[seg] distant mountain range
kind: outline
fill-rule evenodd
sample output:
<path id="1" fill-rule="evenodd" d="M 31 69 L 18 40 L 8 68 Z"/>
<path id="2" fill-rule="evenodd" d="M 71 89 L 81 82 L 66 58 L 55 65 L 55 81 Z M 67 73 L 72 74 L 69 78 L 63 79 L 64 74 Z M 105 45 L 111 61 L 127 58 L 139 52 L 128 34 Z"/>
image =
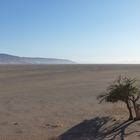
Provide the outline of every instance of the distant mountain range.
<path id="1" fill-rule="evenodd" d="M 22 57 L 6 54 L 0 54 L 0 64 L 74 64 L 76 63 L 70 60 L 63 59 L 47 58 L 42 58 L 34 57 L 36 58 L 30 57 Z"/>

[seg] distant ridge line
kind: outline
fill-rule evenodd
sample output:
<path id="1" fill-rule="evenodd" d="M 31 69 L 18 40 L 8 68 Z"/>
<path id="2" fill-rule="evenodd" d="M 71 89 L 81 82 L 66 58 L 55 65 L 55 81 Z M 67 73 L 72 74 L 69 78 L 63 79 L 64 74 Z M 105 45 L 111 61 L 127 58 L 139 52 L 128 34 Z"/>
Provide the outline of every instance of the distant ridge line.
<path id="1" fill-rule="evenodd" d="M 70 60 L 65 59 L 49 58 L 33 57 L 22 57 L 9 54 L 1 53 L 0 54 L 0 64 L 75 64 L 77 63 Z"/>

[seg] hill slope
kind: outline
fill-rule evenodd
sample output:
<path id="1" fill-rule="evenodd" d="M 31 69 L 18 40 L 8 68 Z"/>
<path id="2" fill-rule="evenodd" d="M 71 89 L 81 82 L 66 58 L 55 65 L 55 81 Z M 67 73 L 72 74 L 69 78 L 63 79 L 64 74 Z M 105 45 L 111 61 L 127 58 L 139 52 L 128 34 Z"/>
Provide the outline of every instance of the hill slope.
<path id="1" fill-rule="evenodd" d="M 75 62 L 69 60 L 63 59 L 47 58 L 37 58 L 27 57 L 23 57 L 15 56 L 7 54 L 0 54 L 0 64 L 75 64 Z"/>

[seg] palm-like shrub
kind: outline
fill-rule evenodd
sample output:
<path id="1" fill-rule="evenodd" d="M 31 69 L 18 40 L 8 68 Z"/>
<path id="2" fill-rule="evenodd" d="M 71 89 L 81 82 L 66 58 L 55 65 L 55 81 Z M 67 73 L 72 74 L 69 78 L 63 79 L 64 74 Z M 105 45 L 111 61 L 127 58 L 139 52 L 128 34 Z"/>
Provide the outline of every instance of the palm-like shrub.
<path id="1" fill-rule="evenodd" d="M 123 78 L 120 76 L 115 82 L 108 87 L 106 93 L 99 96 L 98 95 L 98 99 L 100 99 L 100 102 L 104 102 L 103 101 L 115 103 L 116 102 L 121 101 L 125 103 L 127 108 L 129 112 L 129 120 L 132 120 L 133 118 L 132 109 L 132 105 L 136 114 L 136 119 L 140 119 L 140 112 L 138 106 L 139 108 L 138 101 L 140 97 L 140 86 L 138 80 L 125 77 Z"/>

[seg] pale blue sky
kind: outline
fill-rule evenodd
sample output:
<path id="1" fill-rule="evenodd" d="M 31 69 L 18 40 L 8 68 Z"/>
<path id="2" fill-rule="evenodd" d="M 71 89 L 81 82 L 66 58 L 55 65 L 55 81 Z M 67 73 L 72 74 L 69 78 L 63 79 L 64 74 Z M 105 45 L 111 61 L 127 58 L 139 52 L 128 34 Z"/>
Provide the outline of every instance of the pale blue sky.
<path id="1" fill-rule="evenodd" d="M 31 56 L 46 57 L 61 58 L 70 59 L 82 63 L 140 63 L 140 0 L 0 0 L 0 53 L 8 53 L 21 56 Z"/>

